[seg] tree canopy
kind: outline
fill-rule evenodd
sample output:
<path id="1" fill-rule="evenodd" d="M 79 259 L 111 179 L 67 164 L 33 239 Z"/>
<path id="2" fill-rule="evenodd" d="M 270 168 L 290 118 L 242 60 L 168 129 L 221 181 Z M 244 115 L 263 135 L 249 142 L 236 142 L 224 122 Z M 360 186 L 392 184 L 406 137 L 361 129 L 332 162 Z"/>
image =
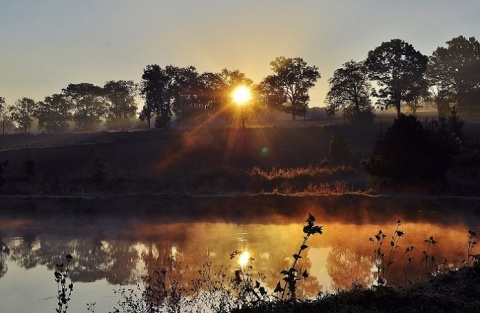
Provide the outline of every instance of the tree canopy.
<path id="1" fill-rule="evenodd" d="M 71 103 L 61 94 L 54 94 L 54 95 L 45 97 L 44 101 L 38 102 L 37 107 L 35 111 L 35 115 L 38 119 L 38 125 L 39 129 L 43 129 L 48 132 L 64 132 L 68 130 L 69 126 L 68 122 L 72 119 L 71 108 L 72 110 Z"/>
<path id="2" fill-rule="evenodd" d="M 327 108 L 326 106 L 327 115 L 332 116 L 338 111 L 343 109 L 346 118 L 353 123 L 372 122 L 374 117 L 374 109 L 371 103 L 370 97 L 371 85 L 368 79 L 365 67 L 362 62 L 356 62 L 352 60 L 342 65 L 343 67 L 335 71 L 333 77 L 329 79 L 330 89 L 326 97 Z"/>
<path id="3" fill-rule="evenodd" d="M 114 80 L 105 82 L 103 89 L 104 95 L 107 102 L 105 116 L 107 125 L 114 128 L 127 126 L 130 124 L 130 120 L 136 116 L 137 106 L 135 99 L 137 92 L 137 85 L 131 80 L 123 80 L 113 81 Z"/>
<path id="4" fill-rule="evenodd" d="M 139 117 L 143 121 L 147 121 L 149 128 L 151 128 L 151 120 L 154 116 L 163 113 L 167 115 L 163 119 L 170 121 L 171 116 L 169 110 L 162 110 L 165 84 L 167 79 L 165 71 L 161 69 L 159 65 L 156 64 L 152 65 L 148 65 L 144 70 L 140 86 L 140 93 L 144 100 L 144 105 Z"/>
<path id="5" fill-rule="evenodd" d="M 270 63 L 273 74 L 268 76 L 261 82 L 260 87 L 263 101 L 268 105 L 291 114 L 294 121 L 297 115 L 305 115 L 310 98 L 308 92 L 310 88 L 314 87 L 316 82 L 321 76 L 316 66 L 308 66 L 306 62 L 301 58 L 287 58 L 280 56 Z"/>
<path id="6" fill-rule="evenodd" d="M 425 81 L 424 74 L 427 67 L 428 57 L 418 51 L 410 44 L 399 39 L 394 39 L 388 42 L 384 42 L 378 47 L 373 50 L 369 51 L 365 64 L 368 71 L 368 77 L 372 80 L 376 82 L 379 88 L 374 91 L 373 96 L 379 98 L 378 105 L 383 108 L 395 107 L 397 112 L 398 117 L 400 117 L 402 102 L 416 101 L 420 96 L 426 92 L 428 86 Z"/>
<path id="7" fill-rule="evenodd" d="M 224 87 L 224 82 L 220 74 L 220 73 L 205 72 L 198 76 L 200 89 L 199 92 L 199 101 L 201 104 L 203 111 L 203 120 L 204 122 L 208 120 L 209 116 L 213 114 L 220 109 L 221 105 L 223 102 L 222 88 Z"/>
<path id="8" fill-rule="evenodd" d="M 426 73 L 429 80 L 435 89 L 435 102 L 441 116 L 449 113 L 452 106 L 457 106 L 460 112 L 470 111 L 478 107 L 480 100 L 480 44 L 474 37 L 466 38 L 463 36 L 458 36 L 447 42 L 447 47 L 439 47 L 434 51 L 429 59 L 428 68 Z"/>
<path id="9" fill-rule="evenodd" d="M 80 83 L 78 84 L 69 84 L 62 92 L 65 97 L 69 101 L 72 108 L 72 117 L 77 129 L 81 131 L 90 131 L 95 129 L 99 125 L 107 107 L 107 103 L 104 97 L 103 88 L 89 83 Z"/>
<path id="10" fill-rule="evenodd" d="M 166 99 L 170 104 L 172 111 L 180 123 L 188 121 L 197 116 L 202 114 L 204 109 L 202 106 L 200 92 L 201 94 L 201 85 L 202 81 L 199 79 L 199 75 L 195 67 L 191 66 L 185 67 L 170 66 L 165 67 L 166 74 L 168 75 L 168 86 L 165 91 L 168 98 Z"/>
<path id="11" fill-rule="evenodd" d="M 16 101 L 14 106 L 9 107 L 9 114 L 12 120 L 16 125 L 19 130 L 26 133 L 31 126 L 33 121 L 33 117 L 36 109 L 36 102 L 30 98 L 25 97 Z"/>

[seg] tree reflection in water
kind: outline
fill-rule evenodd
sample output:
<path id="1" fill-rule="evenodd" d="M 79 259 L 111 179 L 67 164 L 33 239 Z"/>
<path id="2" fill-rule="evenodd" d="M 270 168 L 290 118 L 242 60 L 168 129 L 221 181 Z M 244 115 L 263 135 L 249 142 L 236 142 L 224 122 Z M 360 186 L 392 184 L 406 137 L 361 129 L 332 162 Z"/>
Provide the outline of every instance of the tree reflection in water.
<path id="1" fill-rule="evenodd" d="M 331 290 L 335 291 L 351 289 L 354 284 L 360 284 L 365 287 L 371 285 L 374 280 L 372 276 L 372 262 L 371 257 L 358 254 L 346 247 L 336 246 L 330 250 L 327 259 L 327 268 L 329 276 L 332 278 Z"/>
<path id="2" fill-rule="evenodd" d="M 253 259 L 250 264 L 253 277 L 262 281 L 262 285 L 272 291 L 281 277 L 280 272 L 290 266 L 292 254 L 296 252 L 303 237 L 301 220 L 296 224 L 240 224 L 220 222 L 214 223 L 162 223 L 143 221 L 135 223 L 127 222 L 121 228 L 117 223 L 110 229 L 107 223 L 95 232 L 89 225 L 77 225 L 70 235 L 53 230 L 46 222 L 43 229 L 39 223 L 31 228 L 8 229 L 9 238 L 1 238 L 10 249 L 10 256 L 0 252 L 0 277 L 7 275 L 6 258 L 25 269 L 31 269 L 42 264 L 52 271 L 67 253 L 73 254 L 71 277 L 73 282 L 92 282 L 103 279 L 113 285 L 134 284 L 141 281 L 141 277 L 152 277 L 165 268 L 171 278 L 164 288 L 171 291 L 176 280 L 188 287 L 184 292 L 188 295 L 194 282 L 206 275 L 211 277 L 218 273 L 224 273 L 227 280 L 233 277 L 240 265 L 234 260 L 230 260 L 230 253 L 247 249 Z M 394 230 L 395 218 L 382 224 L 357 224 L 337 222 L 321 223 L 325 226 L 323 235 L 309 241 L 309 248 L 299 264 L 301 271 L 308 270 L 313 276 L 298 283 L 297 297 L 313 297 L 324 288 L 334 291 L 349 288 L 356 282 L 368 286 L 372 283 L 373 248 L 368 238 L 380 228 L 389 236 Z M 404 272 L 407 262 L 405 247 L 415 246 L 414 263 L 408 277 L 426 277 L 420 265 L 423 240 L 435 235 L 438 244 L 429 252 L 439 260 L 447 259 L 454 266 L 461 266 L 461 261 L 466 258 L 468 229 L 464 224 L 446 225 L 424 222 L 407 222 L 402 225 L 406 235 L 398 242 L 400 247 L 395 256 L 388 279 L 388 284 L 405 282 Z M 325 270 L 331 278 L 331 285 L 322 285 L 314 275 Z M 309 257 L 310 248 L 329 250 L 328 256 L 322 254 L 321 259 Z M 318 270 L 318 264 L 326 264 L 324 268 Z M 317 214 L 317 220 L 322 221 L 321 214 Z M 208 275 L 204 271 L 208 263 Z M 104 291 L 111 294 L 111 289 Z"/>
<path id="3" fill-rule="evenodd" d="M 0 278 L 1 278 L 7 273 L 8 269 L 8 267 L 5 261 L 6 261 L 7 256 L 10 254 L 10 250 L 2 240 L 0 240 Z"/>

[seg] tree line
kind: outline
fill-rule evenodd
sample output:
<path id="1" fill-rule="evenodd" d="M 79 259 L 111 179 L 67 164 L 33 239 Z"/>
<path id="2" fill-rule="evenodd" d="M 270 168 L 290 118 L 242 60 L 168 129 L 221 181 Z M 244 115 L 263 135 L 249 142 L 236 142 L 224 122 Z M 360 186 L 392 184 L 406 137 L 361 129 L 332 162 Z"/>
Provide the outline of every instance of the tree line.
<path id="1" fill-rule="evenodd" d="M 241 71 L 224 69 L 218 73 L 209 72 L 199 73 L 193 65 L 187 67 L 147 65 L 138 84 L 131 81 L 109 81 L 102 87 L 87 83 L 70 84 L 59 93 L 47 97 L 42 101 L 37 102 L 29 98 L 18 99 L 14 104 L 7 105 L 4 98 L 0 97 L 0 116 L 3 134 L 7 122 L 13 123 L 18 131 L 27 132 L 32 125 L 34 118 L 38 120 L 38 128 L 47 132 L 64 132 L 73 126 L 76 131 L 94 130 L 103 121 L 109 129 L 123 128 L 136 118 L 138 109 L 136 99 L 139 95 L 145 103 L 138 113 L 139 120 L 146 122 L 149 127 L 169 128 L 173 119 L 180 123 L 204 123 L 214 116 L 232 117 L 240 113 L 232 104 L 231 94 L 238 85 L 248 86 L 252 92 L 252 100 L 240 112 L 243 118 L 250 117 L 263 110 L 277 110 L 291 114 L 292 119 L 306 114 L 310 98 L 309 91 L 321 77 L 318 67 L 309 65 L 301 58 L 286 58 L 281 56 L 270 62 L 272 73 L 256 84 Z M 480 99 L 480 43 L 473 37 L 458 36 L 446 42 L 447 47 L 439 47 L 428 57 L 403 40 L 393 39 L 369 51 L 366 60 L 358 61 L 350 60 L 337 69 L 329 80 L 329 90 L 325 99 L 327 115 L 332 116 L 341 111 L 351 123 L 371 123 L 375 115 L 375 108 L 386 109 L 394 107 L 399 118 L 405 105 L 414 113 L 424 103 L 435 105 L 440 116 L 447 116 L 453 109 L 461 114 L 478 115 L 477 107 Z"/>
<path id="2" fill-rule="evenodd" d="M 67 131 L 73 122 L 76 131 L 87 131 L 95 129 L 101 121 L 105 121 L 106 125 L 115 128 L 128 124 L 131 119 L 135 117 L 137 108 L 135 101 L 137 90 L 136 84 L 132 81 L 119 80 L 106 82 L 103 87 L 98 86 L 88 83 L 70 84 L 59 93 L 48 96 L 42 101 L 37 102 L 30 98 L 25 97 L 18 100 L 12 105 L 6 105 L 4 98 L 0 98 L 0 115 L 2 123 L 2 132 L 5 133 L 5 124 L 12 121 L 17 131 L 26 133 L 31 127 L 35 117 L 38 121 L 38 128 L 47 132 L 54 133 Z"/>
<path id="3" fill-rule="evenodd" d="M 379 47 L 369 51 L 366 60 L 360 62 L 350 61 L 344 64 L 342 68 L 335 71 L 333 77 L 329 79 L 330 89 L 327 95 L 327 114 L 332 115 L 341 110 L 352 123 L 359 122 L 370 122 L 373 118 L 374 107 L 371 98 L 376 98 L 375 107 L 382 109 L 394 108 L 400 118 L 402 107 L 407 106 L 414 114 L 423 103 L 431 104 L 437 108 L 439 117 L 446 117 L 454 110 L 463 115 L 478 116 L 480 99 L 480 43 L 473 37 L 458 36 L 446 42 L 447 47 L 438 47 L 430 57 L 424 55 L 407 42 L 397 39 L 382 43 Z"/>

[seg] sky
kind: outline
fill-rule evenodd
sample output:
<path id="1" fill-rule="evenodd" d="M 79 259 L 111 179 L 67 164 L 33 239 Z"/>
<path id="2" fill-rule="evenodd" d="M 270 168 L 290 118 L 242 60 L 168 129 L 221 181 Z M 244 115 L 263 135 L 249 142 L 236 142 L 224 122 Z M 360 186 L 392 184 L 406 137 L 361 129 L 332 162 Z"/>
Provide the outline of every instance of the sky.
<path id="1" fill-rule="evenodd" d="M 195 66 L 199 72 L 218 72 L 225 68 L 243 72 L 257 83 L 272 72 L 269 63 L 279 56 L 303 58 L 308 64 L 317 66 L 322 76 L 310 93 L 311 100 L 309 106 L 323 106 L 328 87 L 328 79 L 348 60 L 363 61 L 370 50 L 391 39 L 402 39 L 429 57 L 438 46 L 446 46 L 446 42 L 459 35 L 480 38 L 480 1 L 476 0 L 277 0 L 34 0 L 0 0 L 0 95 L 10 104 L 25 96 L 38 101 L 60 91 L 71 83 L 90 83 L 102 86 L 108 80 L 130 80 L 140 82 L 143 70 L 148 65 Z"/>

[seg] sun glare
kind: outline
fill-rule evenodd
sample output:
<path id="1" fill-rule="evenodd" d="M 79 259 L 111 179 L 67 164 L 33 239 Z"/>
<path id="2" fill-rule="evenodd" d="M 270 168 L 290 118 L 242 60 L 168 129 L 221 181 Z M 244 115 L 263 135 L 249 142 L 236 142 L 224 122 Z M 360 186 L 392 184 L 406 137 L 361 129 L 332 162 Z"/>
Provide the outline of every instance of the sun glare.
<path id="1" fill-rule="evenodd" d="M 250 259 L 250 255 L 248 251 L 243 251 L 239 257 L 238 262 L 241 267 L 245 267 L 248 263 Z"/>
<path id="2" fill-rule="evenodd" d="M 249 101 L 251 97 L 251 93 L 249 88 L 245 86 L 240 86 L 236 88 L 232 94 L 232 97 L 235 103 L 239 104 L 237 105 L 242 105 Z"/>

